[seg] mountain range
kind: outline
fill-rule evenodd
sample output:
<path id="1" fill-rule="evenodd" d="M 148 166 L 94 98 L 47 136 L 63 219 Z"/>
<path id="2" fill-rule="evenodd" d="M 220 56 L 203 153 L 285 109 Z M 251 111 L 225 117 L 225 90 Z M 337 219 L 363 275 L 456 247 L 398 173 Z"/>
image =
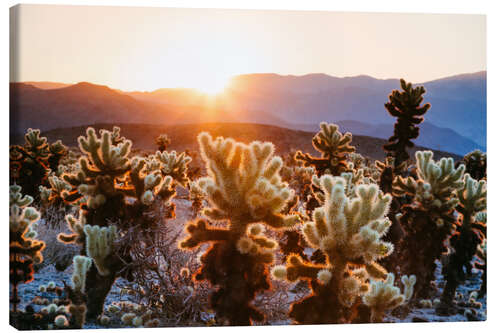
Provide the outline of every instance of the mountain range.
<path id="1" fill-rule="evenodd" d="M 216 96 L 208 96 L 192 89 L 160 89 L 150 92 L 128 92 L 86 82 L 71 84 L 52 82 L 34 82 L 10 83 L 10 129 L 12 135 L 20 135 L 29 127 L 40 128 L 45 131 L 53 129 L 99 123 L 135 123 L 168 125 L 211 122 L 229 122 L 258 123 L 308 131 L 317 131 L 319 122 L 324 121 L 337 123 L 343 131 L 349 130 L 354 134 L 387 139 L 392 133 L 395 119 L 388 114 L 384 106 L 391 91 L 399 88 L 399 80 L 393 79 L 382 80 L 367 76 L 360 76 L 339 78 L 322 74 L 312 74 L 301 76 L 283 76 L 275 74 L 249 74 L 233 77 L 225 92 Z M 422 83 L 427 91 L 423 100 L 432 104 L 425 116 L 425 120 L 420 126 L 420 136 L 415 142 L 419 145 L 462 155 L 474 149 L 486 150 L 486 71 L 459 75 Z"/>

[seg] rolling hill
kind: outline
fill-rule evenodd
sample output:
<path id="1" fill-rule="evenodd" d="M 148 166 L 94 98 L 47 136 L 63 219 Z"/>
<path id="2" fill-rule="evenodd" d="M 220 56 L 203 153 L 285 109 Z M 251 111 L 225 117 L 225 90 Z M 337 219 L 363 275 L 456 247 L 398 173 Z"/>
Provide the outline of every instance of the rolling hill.
<path id="1" fill-rule="evenodd" d="M 133 141 L 133 147 L 151 151 L 156 150 L 155 138 L 162 133 L 167 133 L 172 142 L 168 149 L 183 151 L 187 149 L 193 151 L 198 149 L 197 134 L 205 130 L 215 136 L 232 137 L 237 140 L 247 143 L 255 140 L 264 141 L 270 141 L 274 143 L 278 154 L 282 154 L 299 149 L 317 156 L 319 153 L 312 148 L 311 140 L 315 133 L 267 125 L 244 123 L 209 123 L 174 125 L 128 124 L 119 124 L 123 136 Z M 364 136 L 354 135 L 352 144 L 356 147 L 357 151 L 367 157 L 382 160 L 386 157 L 382 147 L 386 140 Z M 43 133 L 50 142 L 60 139 L 67 145 L 76 147 L 77 137 L 84 134 L 87 126 L 55 129 Z M 452 156 L 455 160 L 462 158 L 455 154 L 435 150 L 435 158 Z M 108 124 L 92 125 L 96 128 L 112 129 L 112 125 Z M 415 151 L 427 149 L 422 147 L 412 149 L 410 155 L 413 156 Z M 16 139 L 17 143 L 21 141 L 21 137 Z"/>

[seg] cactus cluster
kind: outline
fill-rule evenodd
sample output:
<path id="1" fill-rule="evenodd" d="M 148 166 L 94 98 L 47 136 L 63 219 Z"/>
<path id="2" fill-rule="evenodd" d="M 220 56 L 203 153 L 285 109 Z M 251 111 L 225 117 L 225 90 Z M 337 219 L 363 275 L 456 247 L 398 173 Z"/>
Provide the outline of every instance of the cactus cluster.
<path id="1" fill-rule="evenodd" d="M 45 248 L 45 243 L 36 239 L 36 232 L 32 229 L 32 225 L 40 218 L 39 212 L 34 208 L 29 206 L 33 201 L 33 197 L 21 194 L 21 187 L 17 185 L 10 186 L 9 201 L 10 212 L 9 219 L 9 269 L 10 283 L 12 286 L 12 293 L 11 302 L 13 306 L 13 311 L 16 312 L 20 300 L 18 296 L 18 285 L 21 283 L 28 283 L 32 281 L 34 272 L 33 264 L 43 262 L 42 250 Z"/>
<path id="2" fill-rule="evenodd" d="M 10 183 L 20 185 L 24 193 L 34 198 L 38 198 L 39 188 L 40 185 L 46 185 L 47 177 L 51 171 L 57 171 L 60 159 L 67 155 L 68 150 L 66 146 L 59 140 L 51 144 L 47 143 L 47 137 L 40 137 L 40 130 L 30 128 L 25 135 L 25 145 L 16 145 L 10 146 L 9 157 L 10 155 Z"/>
<path id="3" fill-rule="evenodd" d="M 132 271 L 126 268 L 127 264 L 134 262 L 129 251 L 133 245 L 125 241 L 119 244 L 118 237 L 119 232 L 127 233 L 131 227 L 136 235 L 142 232 L 151 233 L 151 228 L 163 224 L 163 218 L 158 219 L 149 212 L 157 205 L 169 206 L 165 218 L 173 217 L 174 205 L 168 201 L 175 195 L 175 185 L 185 185 L 187 181 L 185 174 L 190 158 L 183 155 L 165 152 L 144 158 L 130 157 L 131 141 L 121 137 L 119 128 L 115 127 L 112 132 L 101 129 L 99 137 L 93 128 L 89 127 L 85 136 L 80 136 L 78 140 L 80 149 L 84 155 L 79 159 L 79 166 L 74 173 L 65 173 L 60 177 L 71 186 L 69 190 L 63 190 L 61 195 L 67 203 L 83 202 L 80 206 L 79 216 L 67 215 L 66 218 L 71 234 L 59 234 L 58 239 L 65 243 L 75 243 L 82 246 L 82 255 L 92 258 L 93 264 L 88 270 L 86 287 L 87 299 L 87 317 L 94 318 L 101 314 L 104 301 L 115 279 L 120 275 L 132 280 Z"/>

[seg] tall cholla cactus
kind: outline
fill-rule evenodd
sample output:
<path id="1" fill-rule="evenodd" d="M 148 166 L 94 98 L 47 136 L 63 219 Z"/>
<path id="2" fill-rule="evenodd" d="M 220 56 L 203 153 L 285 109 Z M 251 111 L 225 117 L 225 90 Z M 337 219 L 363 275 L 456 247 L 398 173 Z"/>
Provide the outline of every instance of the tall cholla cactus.
<path id="1" fill-rule="evenodd" d="M 470 273 L 472 266 L 471 262 L 477 250 L 477 248 L 486 238 L 486 198 L 486 182 L 483 180 L 478 181 L 472 178 L 468 173 L 464 175 L 465 184 L 463 188 L 458 191 L 458 197 L 459 203 L 456 208 L 461 217 L 455 233 L 450 238 L 450 245 L 454 250 L 450 256 L 448 263 L 444 269 L 444 275 L 446 280 L 446 284 L 441 299 L 441 304 L 450 306 L 454 297 L 456 289 L 460 283 L 465 280 L 465 270 Z"/>
<path id="2" fill-rule="evenodd" d="M 309 279 L 313 294 L 293 305 L 289 315 L 300 324 L 336 323 L 352 321 L 350 314 L 359 302 L 359 297 L 369 291 L 369 278 L 382 279 L 386 277 L 387 271 L 376 262 L 391 253 L 393 249 L 392 244 L 380 240 L 392 223 L 385 217 L 391 201 L 391 195 L 382 195 L 377 185 L 356 185 L 354 198 L 348 198 L 345 178 L 325 175 L 320 178 L 321 189 L 324 194 L 323 205 L 314 210 L 313 221 L 303 225 L 302 231 L 309 246 L 321 250 L 326 257 L 326 264 L 317 265 L 304 261 L 296 255 L 289 255 L 286 266 L 276 266 L 272 272 L 274 277 L 280 279 L 285 278 L 291 282 L 301 279 Z"/>
<path id="3" fill-rule="evenodd" d="M 146 158 L 129 158 L 132 142 L 120 136 L 120 129 L 116 126 L 112 131 L 100 130 L 100 138 L 92 127 L 88 127 L 86 137 L 80 136 L 78 140 L 80 149 L 84 155 L 79 161 L 80 166 L 72 173 L 63 174 L 62 179 L 72 186 L 69 191 L 64 190 L 61 195 L 68 203 L 82 202 L 78 218 L 72 215 L 65 216 L 72 234 L 61 234 L 57 237 L 63 243 L 76 243 L 82 246 L 82 255 L 92 258 L 94 264 L 87 272 L 87 318 L 94 318 L 101 314 L 104 301 L 116 278 L 122 276 L 132 280 L 132 270 L 124 267 L 134 262 L 130 252 L 134 244 L 127 242 L 119 243 L 118 235 L 126 236 L 131 227 L 136 238 L 145 233 L 150 235 L 155 227 L 163 224 L 164 219 L 173 217 L 175 205 L 168 201 L 175 195 L 175 176 L 179 183 L 185 181 L 186 164 L 190 161 L 185 157 L 174 158 L 174 163 L 165 166 L 161 154 L 157 159 L 150 156 Z M 154 214 L 155 208 L 160 205 L 168 207 L 160 216 Z M 147 164 L 154 159 L 156 164 L 154 168 L 148 168 Z M 166 158 L 167 163 L 172 159 Z M 172 175 L 166 174 L 172 171 Z"/>
<path id="4" fill-rule="evenodd" d="M 463 173 L 465 169 L 463 165 L 455 168 L 453 158 L 442 158 L 439 162 L 435 162 L 431 151 L 418 151 L 416 154 L 418 179 L 397 177 L 393 183 L 393 193 L 398 196 L 408 196 L 411 202 L 402 206 L 402 213 L 398 217 L 406 233 L 400 247 L 401 271 L 408 274 L 413 273 L 417 275 L 417 283 L 415 287 L 416 296 L 427 298 L 431 289 L 431 282 L 434 278 L 434 272 L 436 267 L 435 260 L 439 259 L 446 250 L 444 242 L 454 230 L 456 219 L 453 212 L 460 200 L 456 197 L 456 191 L 464 187 Z"/>
<path id="5" fill-rule="evenodd" d="M 390 115 L 397 118 L 394 128 L 394 134 L 389 138 L 389 142 L 383 146 L 387 153 L 395 158 L 395 173 L 400 174 L 406 167 L 405 163 L 409 157 L 407 149 L 415 146 L 411 140 L 418 138 L 419 132 L 419 128 L 416 126 L 424 120 L 423 115 L 427 112 L 431 105 L 428 103 L 421 105 L 425 91 L 423 86 L 413 88 L 411 83 L 407 83 L 402 78 L 400 81 L 402 91 L 394 90 L 389 97 L 389 102 L 384 105 Z"/>
<path id="6" fill-rule="evenodd" d="M 13 287 L 11 302 L 13 305 L 13 311 L 16 312 L 20 300 L 18 296 L 18 284 L 32 282 L 34 272 L 33 263 L 41 263 L 43 260 L 42 251 L 45 247 L 45 243 L 34 239 L 37 233 L 31 229 L 32 224 L 39 220 L 40 215 L 36 209 L 28 206 L 33 202 L 33 198 L 29 196 L 23 196 L 21 192 L 21 186 L 14 185 L 10 187 L 9 203 L 10 207 L 9 226 L 9 236 L 10 240 L 9 245 L 9 260 L 10 282 Z"/>
<path id="7" fill-rule="evenodd" d="M 263 321 L 264 315 L 250 304 L 257 292 L 269 289 L 267 265 L 273 262 L 274 258 L 272 250 L 276 248 L 276 242 L 264 236 L 261 222 L 273 228 L 282 228 L 294 225 L 299 219 L 294 215 L 284 215 L 280 213 L 294 194 L 281 180 L 279 173 L 282 166 L 281 158 L 273 156 L 274 146 L 270 143 L 253 142 L 248 145 L 220 137 L 214 140 L 208 133 L 201 133 L 198 137 L 202 157 L 206 164 L 208 177 L 200 179 L 198 183 L 205 193 L 210 207 L 204 209 L 203 214 L 211 220 L 228 221 L 228 228 L 215 228 L 208 226 L 204 219 L 187 225 L 186 230 L 189 236 L 178 245 L 184 249 L 192 249 L 206 242 L 211 242 L 212 246 L 201 258 L 202 267 L 196 275 L 196 280 L 207 280 L 218 288 L 211 296 L 211 306 L 215 311 L 219 321 L 233 325 L 249 325 L 253 321 Z"/>
<path id="8" fill-rule="evenodd" d="M 40 137 L 40 130 L 30 128 L 25 135 L 25 142 L 24 146 L 16 145 L 10 147 L 10 180 L 11 184 L 15 183 L 19 185 L 23 188 L 24 193 L 32 197 L 37 198 L 39 193 L 39 186 L 46 184 L 47 177 L 50 171 L 56 171 L 60 160 L 67 154 L 68 150 L 59 140 L 52 144 L 47 144 L 47 137 Z"/>
<path id="9" fill-rule="evenodd" d="M 314 167 L 318 175 L 322 175 L 328 173 L 337 176 L 348 169 L 347 160 L 348 154 L 354 152 L 355 148 L 350 145 L 352 138 L 352 134 L 348 132 L 343 134 L 338 130 L 338 126 L 334 124 L 328 124 L 323 121 L 320 125 L 321 130 L 313 138 L 312 143 L 315 149 L 322 154 L 320 158 L 314 157 L 307 153 L 305 154 L 298 150 L 294 158 L 298 161 L 302 161 L 305 167 Z"/>

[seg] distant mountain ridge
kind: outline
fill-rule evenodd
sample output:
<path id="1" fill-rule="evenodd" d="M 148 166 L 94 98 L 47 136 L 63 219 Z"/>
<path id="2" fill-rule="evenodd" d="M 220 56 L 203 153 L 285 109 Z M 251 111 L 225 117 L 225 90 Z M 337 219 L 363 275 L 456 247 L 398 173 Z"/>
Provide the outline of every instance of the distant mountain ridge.
<path id="1" fill-rule="evenodd" d="M 91 123 L 124 123 L 179 124 L 209 122 L 247 122 L 273 125 L 294 129 L 313 130 L 322 121 L 333 122 L 355 134 L 387 139 L 391 135 L 395 119 L 386 112 L 384 106 L 391 91 L 399 88 L 399 80 L 393 79 L 380 80 L 366 75 L 340 78 L 322 74 L 311 74 L 300 76 L 269 74 L 247 74 L 234 77 L 225 93 L 212 98 L 193 89 L 174 89 L 164 88 L 149 92 L 126 92 L 104 86 L 83 82 L 72 85 L 54 82 L 11 83 L 10 90 L 11 133 L 21 134 L 29 127 L 36 127 L 47 130 Z M 421 134 L 416 143 L 421 145 L 462 155 L 474 149 L 486 150 L 486 71 L 449 77 L 422 83 L 427 91 L 423 100 L 432 104 L 421 127 Z"/>

